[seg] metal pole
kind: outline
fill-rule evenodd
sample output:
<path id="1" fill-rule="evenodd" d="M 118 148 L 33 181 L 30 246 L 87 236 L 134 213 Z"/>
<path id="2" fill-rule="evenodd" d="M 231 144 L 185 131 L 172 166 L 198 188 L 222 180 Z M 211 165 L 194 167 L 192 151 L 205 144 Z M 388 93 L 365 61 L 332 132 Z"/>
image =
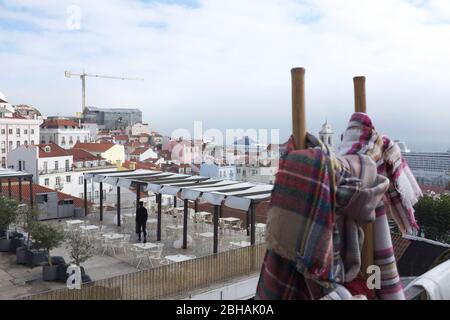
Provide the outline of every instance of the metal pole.
<path id="1" fill-rule="evenodd" d="M 195 200 L 194 205 L 194 209 L 197 214 L 198 211 L 198 200 Z"/>
<path id="2" fill-rule="evenodd" d="M 138 183 L 136 187 L 136 214 L 137 216 L 139 206 L 140 198 L 140 193 L 141 187 L 140 189 L 140 184 Z"/>
<path id="3" fill-rule="evenodd" d="M 177 198 L 178 197 L 174 196 L 174 208 L 178 207 L 177 206 Z"/>
<path id="4" fill-rule="evenodd" d="M 157 206 L 157 241 L 161 241 L 161 235 L 162 209 L 162 195 L 160 194 L 156 194 Z"/>
<path id="5" fill-rule="evenodd" d="M 103 221 L 103 184 L 104 183 L 100 182 L 100 191 L 99 189 L 100 195 L 100 204 L 99 202 L 100 209 L 99 207 L 100 215 L 100 221 Z"/>
<path id="6" fill-rule="evenodd" d="M 0 177 L 0 194 L 2 194 L 3 193 L 2 188 L 2 180 Z"/>
<path id="7" fill-rule="evenodd" d="M 256 234 L 255 229 L 256 229 L 255 226 L 255 205 L 253 201 L 251 203 L 250 209 L 251 207 L 251 245 L 255 245 L 256 241 L 255 232 Z"/>
<path id="8" fill-rule="evenodd" d="M 219 217 L 220 207 L 219 205 L 215 205 L 214 208 L 213 225 L 214 223 L 214 236 L 213 253 L 216 254 L 218 253 L 218 231 Z"/>
<path id="9" fill-rule="evenodd" d="M 9 199 L 11 199 L 12 195 L 11 184 L 11 180 L 12 179 L 8 178 L 8 189 Z"/>
<path id="10" fill-rule="evenodd" d="M 246 213 L 246 224 L 247 236 L 250 236 L 250 211 L 251 209 L 249 208 Z"/>
<path id="11" fill-rule="evenodd" d="M 84 179 L 84 202 L 85 216 L 89 215 L 88 214 L 88 208 L 87 191 L 87 181 L 88 180 Z"/>
<path id="12" fill-rule="evenodd" d="M 188 201 L 186 198 L 184 201 L 184 210 L 183 233 L 183 249 L 187 249 L 187 245 L 188 223 Z"/>
<path id="13" fill-rule="evenodd" d="M 85 91 L 86 79 L 86 74 L 84 74 L 80 76 L 80 77 L 82 81 L 82 114 L 83 114 L 86 107 L 86 96 Z"/>
<path id="14" fill-rule="evenodd" d="M 30 201 L 30 207 L 33 208 L 34 206 L 33 189 L 33 182 L 32 178 L 30 178 L 29 185 Z"/>
<path id="15" fill-rule="evenodd" d="M 121 224 L 121 193 L 121 189 L 119 185 L 117 188 L 117 224 L 120 228 Z"/>
<path id="16" fill-rule="evenodd" d="M 21 204 L 22 200 L 22 178 L 18 178 L 18 182 L 19 194 L 19 201 Z"/>

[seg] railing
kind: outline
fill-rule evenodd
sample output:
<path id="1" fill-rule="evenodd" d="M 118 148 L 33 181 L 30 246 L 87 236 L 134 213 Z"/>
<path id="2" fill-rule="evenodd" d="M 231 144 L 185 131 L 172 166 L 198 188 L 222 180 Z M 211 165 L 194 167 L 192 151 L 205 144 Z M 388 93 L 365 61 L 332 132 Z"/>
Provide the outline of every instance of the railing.
<path id="1" fill-rule="evenodd" d="M 58 173 L 62 173 L 71 172 L 74 170 L 71 168 L 61 168 L 57 169 L 43 169 L 39 170 L 39 175 L 53 174 Z"/>
<path id="2" fill-rule="evenodd" d="M 179 263 L 172 264 L 106 279 L 83 284 L 81 290 L 70 290 L 66 288 L 55 290 L 28 296 L 21 298 L 28 300 L 143 300 L 160 299 L 177 296 L 186 296 L 194 290 L 211 287 L 211 285 L 259 272 L 261 268 L 266 250 L 265 243 L 254 246 L 222 252 L 216 255 L 207 256 Z"/>
<path id="3" fill-rule="evenodd" d="M 90 166 L 74 166 L 73 170 L 77 172 L 79 171 L 96 170 L 114 168 L 116 168 L 116 165 L 110 164 L 104 164 L 106 165 Z"/>

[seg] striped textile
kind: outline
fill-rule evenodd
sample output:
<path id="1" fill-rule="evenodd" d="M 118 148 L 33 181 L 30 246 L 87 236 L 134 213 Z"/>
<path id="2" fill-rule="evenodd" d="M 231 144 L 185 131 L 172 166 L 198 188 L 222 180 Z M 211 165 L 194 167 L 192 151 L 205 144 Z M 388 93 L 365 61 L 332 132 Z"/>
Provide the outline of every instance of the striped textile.
<path id="1" fill-rule="evenodd" d="M 296 262 L 297 269 L 306 276 L 329 285 L 343 280 L 343 272 L 342 263 L 336 253 L 336 249 L 333 244 L 338 242 L 332 239 L 336 237 L 335 226 L 335 197 L 334 176 L 330 159 L 320 148 L 301 150 L 293 150 L 292 139 L 288 146 L 289 151 L 287 155 L 280 159 L 279 167 L 268 213 L 267 228 L 267 243 L 275 252 L 284 258 Z"/>
<path id="2" fill-rule="evenodd" d="M 371 120 L 365 113 L 354 113 L 351 118 L 347 129 L 343 135 L 341 144 L 338 149 L 339 155 L 362 154 L 370 156 L 377 164 L 378 172 L 386 177 L 390 180 L 390 184 L 385 203 L 388 214 L 397 224 L 403 234 L 408 234 L 413 235 L 417 234 L 419 228 L 415 219 L 413 206 L 417 203 L 419 198 L 422 196 L 422 192 L 405 159 L 403 160 L 399 146 L 387 137 L 379 135 L 375 129 Z"/>

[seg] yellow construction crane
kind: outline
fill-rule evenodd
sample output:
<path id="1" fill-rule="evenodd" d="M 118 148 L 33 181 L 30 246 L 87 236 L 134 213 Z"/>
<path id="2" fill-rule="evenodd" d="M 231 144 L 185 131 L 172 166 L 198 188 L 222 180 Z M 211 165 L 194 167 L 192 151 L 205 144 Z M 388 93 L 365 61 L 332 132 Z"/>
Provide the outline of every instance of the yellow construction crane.
<path id="1" fill-rule="evenodd" d="M 111 79 L 122 80 L 127 80 L 144 81 L 144 79 L 138 78 L 121 77 L 117 76 L 101 75 L 88 74 L 84 72 L 80 74 L 71 72 L 72 71 L 65 71 L 65 75 L 67 78 L 76 77 L 80 77 L 80 78 L 82 82 L 82 114 L 83 114 L 86 107 L 86 94 L 85 90 L 86 86 L 86 77 L 101 78 Z"/>

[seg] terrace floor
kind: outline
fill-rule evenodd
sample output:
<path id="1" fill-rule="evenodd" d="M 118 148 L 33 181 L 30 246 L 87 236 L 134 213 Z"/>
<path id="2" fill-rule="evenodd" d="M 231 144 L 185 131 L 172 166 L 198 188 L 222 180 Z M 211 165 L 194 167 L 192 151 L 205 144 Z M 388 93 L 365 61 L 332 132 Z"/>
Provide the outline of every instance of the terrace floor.
<path id="1" fill-rule="evenodd" d="M 16 254 L 0 253 L 0 299 L 15 299 L 25 296 L 64 287 L 65 284 L 53 282 L 43 282 L 42 277 L 42 267 L 29 268 L 15 263 Z M 188 255 L 199 257 L 213 254 L 213 238 L 204 238 L 198 234 L 213 232 L 213 226 L 208 223 L 195 223 L 191 218 L 188 223 L 188 235 L 193 239 L 187 249 L 174 249 L 174 241 L 182 238 L 182 229 L 178 231 L 178 236 L 167 234 L 166 227 L 170 225 L 176 225 L 176 218 L 170 214 L 162 214 L 162 241 L 164 245 L 162 257 L 179 254 Z M 134 272 L 152 267 L 145 258 L 138 270 L 134 257 L 130 251 L 117 250 L 114 255 L 111 251 L 103 255 L 100 247 L 93 257 L 83 264 L 86 272 L 94 281 Z M 115 233 L 132 235 L 127 248 L 138 242 L 137 236 L 134 231 L 134 224 L 133 219 L 127 218 L 132 223 L 116 227 L 116 211 L 105 211 L 104 220 L 101 224 L 96 213 L 84 219 L 86 225 L 95 225 L 102 228 L 101 233 Z M 219 229 L 219 251 L 225 251 L 233 248 L 231 242 L 251 241 L 246 230 Z M 70 262 L 69 253 L 65 243 L 51 252 L 52 256 L 63 256 L 67 264 Z M 156 224 L 147 224 L 147 242 L 156 243 Z M 67 225 L 66 220 L 50 221 L 44 223 Z M 130 215 L 135 209 L 122 209 L 122 216 Z M 156 213 L 149 211 L 149 219 L 156 219 Z M 257 234 L 257 243 L 263 241 L 263 236 Z M 153 263 L 155 267 L 159 265 L 157 261 Z M 178 225 L 182 223 L 179 216 Z"/>

